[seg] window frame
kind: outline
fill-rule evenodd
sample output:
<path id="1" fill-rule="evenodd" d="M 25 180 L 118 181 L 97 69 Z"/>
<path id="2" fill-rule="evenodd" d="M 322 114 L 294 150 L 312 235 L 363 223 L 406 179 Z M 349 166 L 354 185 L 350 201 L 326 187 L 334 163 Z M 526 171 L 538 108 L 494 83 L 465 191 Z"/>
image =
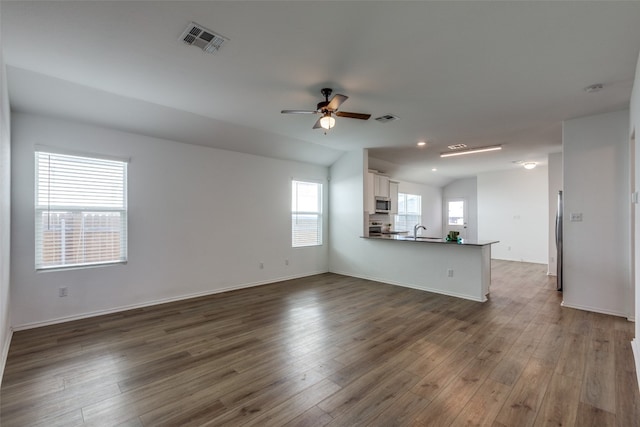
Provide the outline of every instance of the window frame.
<path id="1" fill-rule="evenodd" d="M 418 218 L 417 223 L 421 225 L 422 211 L 422 196 L 417 194 L 398 192 L 398 201 L 397 199 L 398 212 L 394 216 L 394 231 L 406 231 L 410 232 L 413 231 L 413 225 L 409 226 L 406 218 L 410 216 L 416 217 Z M 417 211 L 420 213 L 407 213 L 407 196 L 412 196 L 418 198 L 419 204 Z M 405 203 L 403 204 L 400 203 L 400 199 L 404 197 Z M 402 213 L 400 207 L 404 206 L 404 210 Z M 405 218 L 404 221 L 400 221 L 401 216 Z"/>
<path id="2" fill-rule="evenodd" d="M 313 247 L 322 246 L 324 242 L 324 186 L 322 182 L 318 180 L 300 179 L 292 178 L 290 187 L 291 191 L 290 197 L 291 209 L 290 215 L 291 227 L 291 247 L 296 248 Z M 309 210 L 301 210 L 295 209 L 294 204 L 298 198 L 294 198 L 296 189 L 296 184 L 303 184 L 314 185 L 317 189 L 317 203 L 318 209 L 317 211 Z M 315 225 L 316 229 L 316 240 L 312 243 L 300 244 L 296 244 L 296 227 L 295 229 L 296 216 L 302 216 L 300 215 L 312 216 L 316 217 Z"/>
<path id="3" fill-rule="evenodd" d="M 90 153 L 83 153 L 40 146 L 36 146 L 34 152 L 34 265 L 37 272 L 55 271 L 98 267 L 117 264 L 126 264 L 128 259 L 128 171 L 130 160 L 126 159 Z M 118 201 L 122 205 L 112 206 L 88 203 L 84 204 L 68 203 L 69 204 L 51 203 L 50 198 L 44 205 L 41 200 L 40 187 L 42 183 L 40 179 L 40 169 L 41 155 L 57 156 L 59 161 L 71 162 L 73 158 L 77 158 L 79 167 L 84 162 L 86 166 L 92 163 L 110 163 L 117 168 L 122 167 L 122 174 L 113 174 L 109 177 L 121 180 L 122 188 L 116 187 L 117 193 L 123 196 L 112 199 Z M 88 254 L 83 253 L 81 262 L 65 262 L 64 259 L 54 264 L 45 261 L 45 239 L 43 221 L 50 223 L 51 215 L 68 215 L 80 221 L 80 246 L 85 245 L 87 236 L 87 231 L 96 224 L 86 224 L 91 221 L 93 215 L 106 215 L 104 219 L 107 223 L 113 221 L 112 213 L 118 213 L 115 230 L 118 234 L 119 249 L 113 252 L 119 254 L 111 259 L 86 261 Z M 112 184 L 116 181 L 106 179 L 104 185 Z M 57 241 L 62 242 L 63 237 L 59 237 Z M 79 176 L 79 171 L 73 171 Z M 51 162 L 50 156 L 47 162 Z"/>

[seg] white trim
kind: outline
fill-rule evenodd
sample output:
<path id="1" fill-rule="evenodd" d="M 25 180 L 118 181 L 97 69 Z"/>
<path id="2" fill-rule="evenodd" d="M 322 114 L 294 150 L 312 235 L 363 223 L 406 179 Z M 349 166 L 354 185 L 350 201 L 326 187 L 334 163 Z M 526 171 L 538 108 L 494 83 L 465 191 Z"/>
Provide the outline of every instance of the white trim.
<path id="1" fill-rule="evenodd" d="M 2 354 L 0 354 L 0 384 L 2 384 L 3 375 L 7 360 L 13 333 L 13 329 L 10 327 L 8 333 L 6 337 L 3 349 Z"/>
<path id="2" fill-rule="evenodd" d="M 68 322 L 83 319 L 109 314 L 140 308 L 206 296 L 236 290 L 260 286 L 310 276 L 327 273 L 329 271 L 319 271 L 317 272 L 311 272 L 298 275 L 289 276 L 263 281 L 242 284 L 219 289 L 211 290 L 173 297 L 113 308 L 57 318 L 45 321 L 30 323 L 14 326 L 13 331 L 19 331 Z"/>
<path id="3" fill-rule="evenodd" d="M 331 273 L 374 281 L 395 286 L 398 286 L 428 292 L 474 301 L 479 302 L 486 302 L 487 298 L 486 295 L 481 298 L 470 295 L 444 291 L 441 289 L 437 289 L 426 287 L 419 287 L 419 286 L 410 284 L 390 281 L 385 279 L 381 279 L 371 276 L 352 274 L 354 273 L 344 273 L 339 271 L 331 270 Z"/>
<path id="4" fill-rule="evenodd" d="M 605 310 L 595 307 L 575 305 L 571 304 L 566 304 L 564 300 L 561 304 L 562 307 L 564 307 L 576 309 L 604 314 L 627 318 L 627 314 L 615 311 Z"/>
<path id="5" fill-rule="evenodd" d="M 53 154 L 66 155 L 78 157 L 84 157 L 100 159 L 105 160 L 122 162 L 127 163 L 131 163 L 131 157 L 121 157 L 97 153 L 72 150 L 37 144 L 36 143 L 34 152 L 44 152 Z"/>
<path id="6" fill-rule="evenodd" d="M 636 378 L 638 382 L 638 386 L 640 391 L 640 343 L 638 342 L 638 338 L 636 337 L 631 341 L 631 345 L 633 352 L 635 362 L 636 374 Z"/>

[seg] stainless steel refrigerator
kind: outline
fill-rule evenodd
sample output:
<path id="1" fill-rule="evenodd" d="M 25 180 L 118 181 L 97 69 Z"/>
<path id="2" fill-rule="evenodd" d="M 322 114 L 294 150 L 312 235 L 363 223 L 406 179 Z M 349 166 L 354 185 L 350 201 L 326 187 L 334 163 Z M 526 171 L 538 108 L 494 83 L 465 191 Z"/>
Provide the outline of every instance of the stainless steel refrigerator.
<path id="1" fill-rule="evenodd" d="M 556 257 L 557 271 L 557 291 L 563 291 L 563 192 L 559 190 L 558 195 L 557 209 L 556 220 L 556 245 L 557 253 Z"/>

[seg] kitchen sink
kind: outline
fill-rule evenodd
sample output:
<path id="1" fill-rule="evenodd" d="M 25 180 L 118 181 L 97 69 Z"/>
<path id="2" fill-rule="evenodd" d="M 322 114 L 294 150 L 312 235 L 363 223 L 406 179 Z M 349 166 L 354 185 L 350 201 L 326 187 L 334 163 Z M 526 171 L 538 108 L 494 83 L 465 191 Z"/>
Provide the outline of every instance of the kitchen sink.
<path id="1" fill-rule="evenodd" d="M 402 238 L 405 240 L 414 240 L 433 241 L 443 241 L 443 239 L 439 237 L 434 237 L 418 236 L 414 238 L 413 236 L 403 236 Z"/>

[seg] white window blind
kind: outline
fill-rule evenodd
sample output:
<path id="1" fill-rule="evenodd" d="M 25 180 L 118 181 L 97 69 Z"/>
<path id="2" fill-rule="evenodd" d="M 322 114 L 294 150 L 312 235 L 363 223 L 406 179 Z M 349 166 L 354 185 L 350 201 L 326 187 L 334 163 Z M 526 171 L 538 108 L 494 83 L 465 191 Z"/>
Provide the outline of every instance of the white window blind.
<path id="1" fill-rule="evenodd" d="M 318 183 L 297 181 L 292 181 L 292 247 L 298 247 L 322 245 L 322 184 Z"/>
<path id="2" fill-rule="evenodd" d="M 413 231 L 414 226 L 417 224 L 421 224 L 421 196 L 403 193 L 398 193 L 398 213 L 395 217 L 394 231 Z"/>
<path id="3" fill-rule="evenodd" d="M 59 154 L 41 151 L 35 151 L 35 259 L 36 269 L 41 269 L 84 266 L 111 263 L 127 262 L 127 162 Z"/>

